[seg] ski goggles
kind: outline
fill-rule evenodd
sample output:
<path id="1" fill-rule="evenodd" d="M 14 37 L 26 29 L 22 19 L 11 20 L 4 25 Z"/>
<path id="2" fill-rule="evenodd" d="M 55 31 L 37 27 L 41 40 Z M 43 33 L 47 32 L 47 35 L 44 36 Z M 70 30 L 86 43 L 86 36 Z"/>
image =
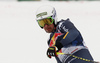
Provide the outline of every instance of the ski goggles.
<path id="1" fill-rule="evenodd" d="M 51 25 L 54 21 L 55 20 L 51 17 L 48 17 L 48 18 L 40 20 L 38 20 L 38 23 L 40 27 L 44 27 L 46 25 Z"/>

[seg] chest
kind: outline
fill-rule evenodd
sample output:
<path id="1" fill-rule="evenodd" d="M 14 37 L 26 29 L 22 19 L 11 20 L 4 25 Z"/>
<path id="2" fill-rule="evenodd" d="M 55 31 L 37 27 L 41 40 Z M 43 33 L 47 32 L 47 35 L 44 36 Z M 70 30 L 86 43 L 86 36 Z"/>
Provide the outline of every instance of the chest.
<path id="1" fill-rule="evenodd" d="M 64 34 L 62 33 L 56 32 L 52 34 L 48 42 L 49 47 L 50 46 L 54 46 L 58 37 Z"/>

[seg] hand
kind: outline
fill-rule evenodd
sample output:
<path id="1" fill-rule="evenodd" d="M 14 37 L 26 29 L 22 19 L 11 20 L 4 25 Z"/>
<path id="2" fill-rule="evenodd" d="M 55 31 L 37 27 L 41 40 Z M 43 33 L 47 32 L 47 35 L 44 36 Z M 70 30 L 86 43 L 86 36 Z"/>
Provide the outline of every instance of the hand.
<path id="1" fill-rule="evenodd" d="M 47 53 L 47 55 L 50 59 L 51 57 L 52 56 L 57 56 L 56 51 L 56 46 L 52 46 L 48 48 Z"/>

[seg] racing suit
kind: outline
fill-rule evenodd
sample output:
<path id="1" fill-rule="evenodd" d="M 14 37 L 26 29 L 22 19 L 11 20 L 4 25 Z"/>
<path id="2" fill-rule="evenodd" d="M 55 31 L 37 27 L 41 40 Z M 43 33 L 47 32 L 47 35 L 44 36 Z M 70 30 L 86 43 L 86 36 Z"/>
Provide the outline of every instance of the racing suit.
<path id="1" fill-rule="evenodd" d="M 88 49 L 84 44 L 84 41 L 80 32 L 79 31 L 69 19 L 65 19 L 67 20 L 62 20 L 57 23 L 55 31 L 50 34 L 50 39 L 48 41 L 49 48 L 51 46 L 56 46 L 58 48 L 57 52 L 69 54 L 76 55 L 77 56 L 91 60 L 93 60 L 93 59 Z M 61 55 L 59 53 L 57 57 L 55 57 L 57 61 L 57 63 L 91 63 L 89 62 L 75 58 L 71 56 L 67 55 Z"/>

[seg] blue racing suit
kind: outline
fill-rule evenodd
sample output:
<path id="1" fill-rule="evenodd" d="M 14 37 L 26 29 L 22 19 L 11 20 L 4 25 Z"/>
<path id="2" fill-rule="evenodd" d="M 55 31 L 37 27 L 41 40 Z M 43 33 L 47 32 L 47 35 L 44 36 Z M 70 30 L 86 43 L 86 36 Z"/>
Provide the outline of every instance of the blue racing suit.
<path id="1" fill-rule="evenodd" d="M 92 56 L 91 55 L 88 50 L 88 48 L 84 45 L 84 41 L 81 34 L 71 21 L 68 19 L 66 20 L 62 20 L 57 23 L 55 31 L 50 34 L 50 39 L 48 41 L 48 45 L 51 46 L 55 46 L 59 49 L 57 51 L 61 53 L 71 54 L 74 55 L 84 58 L 91 60 L 93 60 Z M 68 55 L 60 55 L 60 54 L 56 57 L 55 57 L 57 61 L 57 63 L 91 63 L 89 62 L 75 58 Z"/>

